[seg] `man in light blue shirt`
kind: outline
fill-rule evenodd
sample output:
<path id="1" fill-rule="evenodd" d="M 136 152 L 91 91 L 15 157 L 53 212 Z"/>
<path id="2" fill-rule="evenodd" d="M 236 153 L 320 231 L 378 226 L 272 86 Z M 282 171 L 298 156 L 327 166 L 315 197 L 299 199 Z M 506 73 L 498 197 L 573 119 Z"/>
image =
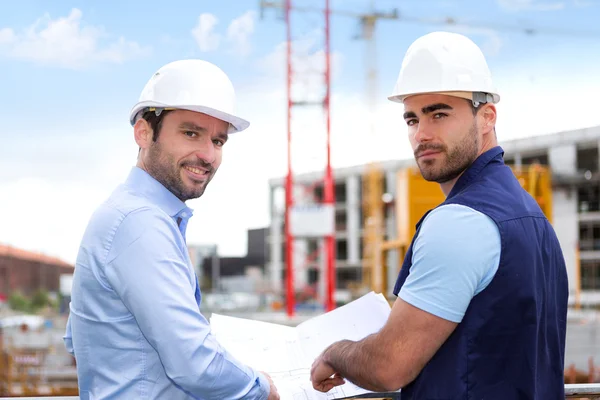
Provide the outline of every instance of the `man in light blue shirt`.
<path id="1" fill-rule="evenodd" d="M 200 312 L 201 294 L 187 251 L 185 233 L 192 211 L 184 202 L 201 196 L 221 163 L 222 149 L 229 134 L 247 129 L 249 123 L 233 114 L 234 90 L 227 76 L 216 66 L 200 60 L 187 60 L 170 63 L 161 68 L 148 82 L 130 116 L 136 142 L 140 148 L 137 165 L 133 167 L 127 179 L 93 214 L 83 237 L 76 263 L 68 323 L 64 339 L 66 347 L 76 358 L 81 399 L 280 399 L 269 375 L 258 372 L 234 359 L 216 340 L 207 321 Z"/>

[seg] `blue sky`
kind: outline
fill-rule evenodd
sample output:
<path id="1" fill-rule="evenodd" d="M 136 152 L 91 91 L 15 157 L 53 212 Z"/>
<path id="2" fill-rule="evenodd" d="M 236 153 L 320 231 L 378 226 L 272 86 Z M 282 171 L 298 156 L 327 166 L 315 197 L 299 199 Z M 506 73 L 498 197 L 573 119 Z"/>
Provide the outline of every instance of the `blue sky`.
<path id="1" fill-rule="evenodd" d="M 145 83 L 159 66 L 180 58 L 201 58 L 214 62 L 228 73 L 237 90 L 239 113 L 251 121 L 251 128 L 228 142 L 222 167 L 202 198 L 189 203 L 196 211 L 189 228 L 188 243 L 218 243 L 223 255 L 244 254 L 246 229 L 269 225 L 267 179 L 284 174 L 286 162 L 285 133 L 285 27 L 276 10 L 268 9 L 261 20 L 259 1 L 149 1 L 105 2 L 21 0 L 0 14 L 0 117 L 2 121 L 0 156 L 0 242 L 75 260 L 79 239 L 93 209 L 125 178 L 138 153 L 126 118 Z M 374 115 L 375 134 L 369 133 L 365 77 L 365 42 L 353 39 L 360 29 L 356 17 L 332 15 L 332 155 L 335 166 L 351 165 L 376 160 L 411 157 L 400 105 L 388 102 L 385 97 L 393 87 L 404 52 L 415 38 L 435 30 L 451 30 L 466 34 L 482 47 L 502 96 L 499 111 L 498 133 L 500 141 L 600 124 L 600 116 L 595 105 L 600 85 L 600 28 L 594 28 L 600 16 L 600 2 L 588 0 L 498 0 L 461 1 L 433 0 L 374 1 L 376 11 L 389 12 L 397 8 L 401 19 L 379 21 L 376 32 L 377 102 Z M 304 85 L 298 84 L 297 91 L 319 99 L 322 64 L 322 14 L 294 12 L 292 16 L 298 70 L 316 70 L 312 75 L 302 74 Z M 324 134 L 320 110 L 301 110 L 294 120 L 295 137 L 294 166 L 302 171 L 319 169 L 323 164 Z M 370 0 L 332 0 L 332 10 L 359 13 L 370 11 Z M 324 0 L 295 1 L 304 6 L 323 7 Z M 451 26 L 424 22 L 449 18 L 459 22 Z M 526 28 L 537 29 L 537 35 L 524 34 Z M 306 156 L 308 150 L 316 150 L 316 156 Z"/>

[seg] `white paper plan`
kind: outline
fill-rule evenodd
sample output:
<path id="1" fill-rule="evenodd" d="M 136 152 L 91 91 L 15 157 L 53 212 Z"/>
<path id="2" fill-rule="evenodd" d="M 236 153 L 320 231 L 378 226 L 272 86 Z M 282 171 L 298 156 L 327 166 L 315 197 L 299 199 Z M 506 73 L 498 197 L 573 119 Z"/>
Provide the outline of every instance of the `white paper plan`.
<path id="1" fill-rule="evenodd" d="M 330 400 L 354 396 L 370 392 L 360 388 L 349 382 L 333 389 L 326 394 L 314 390 L 310 381 L 310 367 L 317 356 L 332 343 L 344 339 L 359 340 L 380 330 L 387 321 L 391 308 L 383 295 L 371 292 L 358 299 L 334 310 L 306 321 L 294 327 L 246 319 L 213 314 L 210 319 L 211 328 L 219 343 L 240 361 L 258 370 L 267 372 L 274 380 L 282 400 Z"/>

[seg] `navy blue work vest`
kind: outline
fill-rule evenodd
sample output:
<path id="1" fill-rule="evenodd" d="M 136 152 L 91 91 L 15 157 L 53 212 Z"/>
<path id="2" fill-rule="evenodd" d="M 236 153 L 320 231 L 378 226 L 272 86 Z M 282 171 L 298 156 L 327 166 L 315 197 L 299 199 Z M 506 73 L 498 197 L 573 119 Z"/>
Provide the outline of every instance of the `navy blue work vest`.
<path id="1" fill-rule="evenodd" d="M 473 298 L 461 323 L 419 374 L 416 379 L 401 390 L 401 400 L 482 399 L 538 399 L 542 400 L 564 399 L 564 358 L 568 296 L 567 272 L 562 251 L 554 230 L 536 202 L 520 185 L 513 172 L 503 161 L 503 148 L 496 147 L 484 153 L 461 175 L 443 204 L 458 204 L 468 206 L 488 216 L 497 224 L 501 237 L 501 253 L 498 271 L 488 286 Z M 394 295 L 398 294 L 409 274 L 412 262 L 412 246 L 411 242 L 394 289 Z M 415 238 L 417 237 L 425 214 L 418 223 Z"/>

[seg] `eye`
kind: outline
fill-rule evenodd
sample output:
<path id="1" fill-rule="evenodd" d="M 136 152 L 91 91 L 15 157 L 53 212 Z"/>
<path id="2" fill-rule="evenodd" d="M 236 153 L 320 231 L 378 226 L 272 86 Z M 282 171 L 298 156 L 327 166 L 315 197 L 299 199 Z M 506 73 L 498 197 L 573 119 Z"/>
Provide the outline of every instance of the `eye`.
<path id="1" fill-rule="evenodd" d="M 414 119 L 409 119 L 405 121 L 407 125 L 407 126 L 411 126 L 415 124 L 416 123 L 418 123 L 418 120 Z"/>
<path id="2" fill-rule="evenodd" d="M 433 115 L 434 120 L 435 119 L 439 119 L 447 116 L 447 114 L 443 113 L 437 113 Z"/>
<path id="3" fill-rule="evenodd" d="M 189 137 L 192 138 L 196 137 L 197 135 L 197 133 L 192 131 L 185 131 L 184 134 Z"/>
<path id="4" fill-rule="evenodd" d="M 213 140 L 213 143 L 219 147 L 222 147 L 225 143 L 225 141 L 221 139 L 217 139 Z"/>

